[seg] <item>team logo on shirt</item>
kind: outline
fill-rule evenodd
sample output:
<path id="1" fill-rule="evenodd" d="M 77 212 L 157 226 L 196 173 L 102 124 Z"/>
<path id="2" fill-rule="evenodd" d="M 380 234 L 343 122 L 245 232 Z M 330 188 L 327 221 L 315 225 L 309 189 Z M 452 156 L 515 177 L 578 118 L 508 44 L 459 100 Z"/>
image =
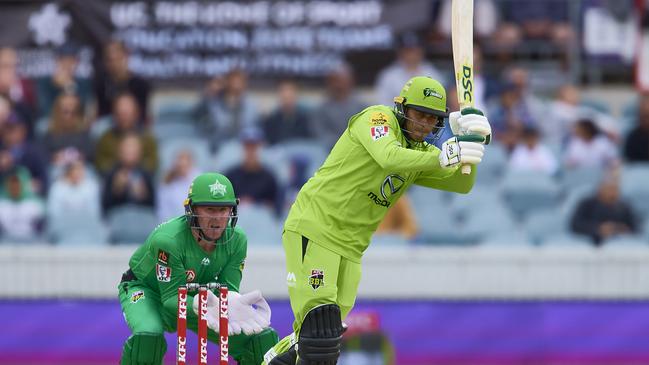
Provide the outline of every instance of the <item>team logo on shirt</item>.
<path id="1" fill-rule="evenodd" d="M 370 117 L 370 123 L 369 121 L 370 126 L 382 126 L 387 124 L 388 122 L 388 118 L 386 114 L 381 112 L 374 112 Z"/>
<path id="2" fill-rule="evenodd" d="M 171 274 L 171 270 L 172 269 L 167 266 L 159 264 L 156 264 L 156 272 L 157 280 L 161 282 L 170 282 Z"/>
<path id="3" fill-rule="evenodd" d="M 193 282 L 196 277 L 196 274 L 194 270 L 192 269 L 190 269 L 185 271 L 186 276 L 186 280 L 189 284 L 189 282 Z"/>
<path id="4" fill-rule="evenodd" d="M 202 259 L 201 264 L 202 265 L 207 266 L 211 263 L 210 262 L 209 258 L 206 257 Z"/>
<path id="5" fill-rule="evenodd" d="M 169 255 L 166 251 L 160 249 L 159 251 L 158 249 L 158 262 L 164 265 L 168 265 L 168 261 Z"/>
<path id="6" fill-rule="evenodd" d="M 137 291 L 132 294 L 131 299 L 130 299 L 132 304 L 134 304 L 138 302 L 140 300 L 145 298 L 144 293 L 143 291 Z"/>
<path id="7" fill-rule="evenodd" d="M 322 270 L 316 269 L 312 269 L 311 274 L 308 280 L 308 284 L 315 290 L 319 288 L 320 287 L 325 285 L 324 278 L 324 271 Z"/>
<path id="8" fill-rule="evenodd" d="M 370 131 L 372 139 L 375 141 L 388 135 L 389 133 L 389 127 L 386 125 L 379 125 L 381 126 L 377 126 L 371 127 Z"/>

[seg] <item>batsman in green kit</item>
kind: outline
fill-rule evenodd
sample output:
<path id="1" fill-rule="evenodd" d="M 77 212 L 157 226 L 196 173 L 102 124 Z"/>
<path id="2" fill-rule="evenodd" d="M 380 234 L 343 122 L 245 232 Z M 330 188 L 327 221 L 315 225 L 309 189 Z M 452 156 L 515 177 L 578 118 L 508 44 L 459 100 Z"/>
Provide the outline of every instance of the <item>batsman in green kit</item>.
<path id="1" fill-rule="evenodd" d="M 337 363 L 344 327 L 342 322 L 354 305 L 361 274 L 361 257 L 368 246 L 372 235 L 388 210 L 412 184 L 453 192 L 468 193 L 474 184 L 477 164 L 481 162 L 485 146 L 490 140 L 491 129 L 487 119 L 478 109 L 467 109 L 449 114 L 446 105 L 446 91 L 440 83 L 430 77 L 414 77 L 405 84 L 393 107 L 379 105 L 369 107 L 350 118 L 347 128 L 333 148 L 325 162 L 299 192 L 286 220 L 282 240 L 286 257 L 287 283 L 291 305 L 295 318 L 292 334 L 283 339 L 264 356 L 264 365 L 332 365 Z M 455 136 L 442 143 L 441 149 L 423 141 L 431 133 L 440 133 L 446 117 Z M 460 167 L 464 164 L 473 165 L 470 174 L 464 175 Z"/>
<path id="2" fill-rule="evenodd" d="M 129 267 L 119 285 L 119 297 L 124 317 L 132 333 L 123 346 L 121 365 L 161 365 L 167 346 L 163 333 L 176 331 L 178 302 L 177 295 L 178 287 L 187 283 L 201 283 L 217 282 L 228 286 L 229 322 L 229 352 L 240 365 L 257 365 L 261 363 L 264 355 L 278 340 L 277 334 L 270 326 L 270 308 L 258 290 L 242 295 L 238 293 L 247 252 L 247 239 L 245 233 L 237 226 L 237 201 L 231 182 L 223 175 L 215 173 L 205 173 L 194 179 L 185 202 L 185 215 L 170 220 L 158 226 L 130 258 Z M 218 344 L 219 324 L 219 309 L 218 300 L 212 291 L 208 291 L 207 309 L 208 340 Z M 197 332 L 197 320 L 198 302 L 192 294 L 187 300 L 187 318 L 187 325 L 190 330 Z"/>

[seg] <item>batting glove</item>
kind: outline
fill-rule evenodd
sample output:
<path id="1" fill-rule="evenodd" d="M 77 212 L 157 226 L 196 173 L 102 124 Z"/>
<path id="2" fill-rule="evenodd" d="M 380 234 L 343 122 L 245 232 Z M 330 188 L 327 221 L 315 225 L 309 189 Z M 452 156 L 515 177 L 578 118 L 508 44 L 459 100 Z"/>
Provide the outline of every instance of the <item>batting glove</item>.
<path id="1" fill-rule="evenodd" d="M 454 135 L 465 135 L 476 134 L 484 137 L 484 144 L 489 144 L 491 139 L 491 127 L 487 118 L 486 118 L 481 110 L 474 108 L 466 108 L 461 111 L 456 111 L 449 114 L 449 124 Z"/>
<path id="2" fill-rule="evenodd" d="M 468 135 L 466 136 L 455 136 L 450 138 L 443 143 L 439 157 L 439 162 L 442 167 L 454 167 L 460 164 L 467 164 L 476 165 L 481 162 L 484 152 L 484 137 L 477 135 Z"/>

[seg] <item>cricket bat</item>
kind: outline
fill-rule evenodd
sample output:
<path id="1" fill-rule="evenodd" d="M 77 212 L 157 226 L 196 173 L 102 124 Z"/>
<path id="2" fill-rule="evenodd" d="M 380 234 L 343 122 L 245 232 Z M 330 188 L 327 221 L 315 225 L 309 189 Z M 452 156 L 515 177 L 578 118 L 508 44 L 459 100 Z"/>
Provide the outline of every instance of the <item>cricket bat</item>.
<path id="1" fill-rule="evenodd" d="M 451 31 L 453 52 L 453 59 L 458 101 L 461 110 L 465 108 L 474 106 L 474 82 L 473 78 L 474 74 L 473 63 L 473 0 L 452 0 L 452 27 Z M 463 174 L 471 174 L 471 165 L 462 165 L 461 170 Z"/>

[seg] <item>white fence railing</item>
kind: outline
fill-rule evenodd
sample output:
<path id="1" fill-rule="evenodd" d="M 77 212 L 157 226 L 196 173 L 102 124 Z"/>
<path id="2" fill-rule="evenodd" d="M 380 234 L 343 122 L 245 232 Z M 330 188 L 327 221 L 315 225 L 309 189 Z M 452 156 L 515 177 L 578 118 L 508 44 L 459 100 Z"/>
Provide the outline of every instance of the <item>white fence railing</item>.
<path id="1" fill-rule="evenodd" d="M 359 298 L 402 299 L 572 299 L 649 299 L 649 248 L 623 247 L 598 249 L 594 248 L 484 247 L 467 248 L 393 247 L 371 247 L 363 260 L 363 277 L 359 289 Z M 13 298 L 112 298 L 116 296 L 116 286 L 136 246 L 90 248 L 39 246 L 0 246 L 0 299 Z M 245 269 L 242 292 L 259 287 L 268 298 L 287 298 L 283 252 L 281 248 L 250 247 Z"/>

